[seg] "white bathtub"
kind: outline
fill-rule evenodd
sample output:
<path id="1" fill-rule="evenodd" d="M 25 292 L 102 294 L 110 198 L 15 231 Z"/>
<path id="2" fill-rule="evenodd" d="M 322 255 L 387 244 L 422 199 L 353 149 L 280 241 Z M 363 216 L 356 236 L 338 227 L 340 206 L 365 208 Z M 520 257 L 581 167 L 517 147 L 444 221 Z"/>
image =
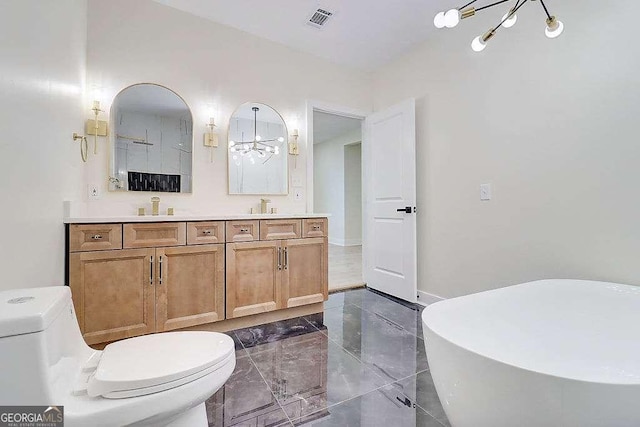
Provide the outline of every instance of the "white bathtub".
<path id="1" fill-rule="evenodd" d="M 640 427 L 640 287 L 609 283 L 573 280 L 545 280 L 503 288 L 439 302 L 427 307 L 422 315 L 427 356 L 438 395 L 453 427 Z"/>

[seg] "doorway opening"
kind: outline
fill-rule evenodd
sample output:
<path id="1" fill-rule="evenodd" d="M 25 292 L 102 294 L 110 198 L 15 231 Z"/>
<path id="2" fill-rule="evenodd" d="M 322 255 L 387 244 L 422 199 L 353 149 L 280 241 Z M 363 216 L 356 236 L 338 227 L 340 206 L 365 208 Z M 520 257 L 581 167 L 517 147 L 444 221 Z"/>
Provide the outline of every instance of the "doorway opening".
<path id="1" fill-rule="evenodd" d="M 364 285 L 362 266 L 362 242 L 363 224 L 362 201 L 362 119 L 313 110 L 313 206 L 314 212 L 329 213 L 329 291 L 353 288 Z"/>

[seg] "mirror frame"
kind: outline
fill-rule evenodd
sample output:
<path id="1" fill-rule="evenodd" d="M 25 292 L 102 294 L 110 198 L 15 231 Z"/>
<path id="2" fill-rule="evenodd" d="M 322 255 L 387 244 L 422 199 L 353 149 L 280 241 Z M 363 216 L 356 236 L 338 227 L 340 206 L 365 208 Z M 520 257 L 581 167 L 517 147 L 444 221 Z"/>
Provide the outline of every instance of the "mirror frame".
<path id="1" fill-rule="evenodd" d="M 245 101 L 235 108 L 229 119 L 227 130 L 227 139 L 225 147 L 227 154 L 227 193 L 231 196 L 288 196 L 290 193 L 290 175 L 289 152 L 289 134 L 287 124 L 279 111 L 270 105 L 259 101 Z M 285 150 L 282 150 L 286 157 L 286 184 L 285 191 L 281 193 L 247 193 L 231 192 L 230 168 L 231 158 L 231 153 L 229 149 L 231 122 L 239 109 L 248 104 L 259 104 L 271 108 L 280 118 L 284 125 Z"/>
<path id="2" fill-rule="evenodd" d="M 185 99 L 175 91 L 164 85 L 152 82 L 141 82 L 128 85 L 116 93 L 112 100 L 109 110 L 109 122 L 108 153 L 109 157 L 108 161 L 107 188 L 109 192 L 120 193 L 127 193 L 140 194 L 138 193 L 151 194 L 192 195 L 194 192 L 194 178 L 195 130 L 195 125 L 193 111 Z M 116 136 L 115 129 L 115 122 L 116 118 L 114 112 L 115 100 L 121 93 L 130 88 L 142 85 L 149 85 L 161 87 L 171 92 L 184 102 L 188 110 L 192 120 L 192 138 L 191 142 L 192 146 L 191 159 L 191 192 L 173 192 L 141 191 L 129 191 L 128 188 L 124 189 L 117 189 L 111 180 L 115 165 Z"/>

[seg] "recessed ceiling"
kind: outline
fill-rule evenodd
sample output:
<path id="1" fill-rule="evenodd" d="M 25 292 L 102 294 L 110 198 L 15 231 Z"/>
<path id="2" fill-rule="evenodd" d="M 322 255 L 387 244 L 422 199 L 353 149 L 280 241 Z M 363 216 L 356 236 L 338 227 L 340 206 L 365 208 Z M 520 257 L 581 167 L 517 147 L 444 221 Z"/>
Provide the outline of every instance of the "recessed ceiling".
<path id="1" fill-rule="evenodd" d="M 313 139 L 314 145 L 332 140 L 338 137 L 361 128 L 362 121 L 359 119 L 355 119 L 322 112 L 314 111 L 313 116 Z"/>
<path id="2" fill-rule="evenodd" d="M 323 58 L 333 62 L 369 71 L 373 70 L 405 52 L 417 43 L 423 41 L 434 31 L 433 17 L 438 10 L 457 6 L 449 0 L 401 0 L 395 1 L 363 0 L 156 0 L 160 3 L 255 35 Z M 333 13 L 322 28 L 316 28 L 306 23 L 319 8 Z"/>

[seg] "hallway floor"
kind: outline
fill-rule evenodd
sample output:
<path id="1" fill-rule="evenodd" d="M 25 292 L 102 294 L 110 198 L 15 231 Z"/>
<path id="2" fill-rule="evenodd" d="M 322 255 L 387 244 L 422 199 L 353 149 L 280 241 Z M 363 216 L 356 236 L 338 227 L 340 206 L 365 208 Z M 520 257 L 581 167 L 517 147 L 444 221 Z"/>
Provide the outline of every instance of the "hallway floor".
<path id="1" fill-rule="evenodd" d="M 359 289 L 330 295 L 323 313 L 229 332 L 236 343 L 237 367 L 226 385 L 206 402 L 209 426 L 366 426 L 401 427 L 405 426 L 440 427 L 449 425 L 435 390 L 427 362 L 420 319 L 422 307 L 398 302 L 367 289 Z"/>
<path id="2" fill-rule="evenodd" d="M 332 291 L 361 286 L 364 285 L 362 267 L 362 246 L 342 246 L 329 244 L 329 290 Z"/>

